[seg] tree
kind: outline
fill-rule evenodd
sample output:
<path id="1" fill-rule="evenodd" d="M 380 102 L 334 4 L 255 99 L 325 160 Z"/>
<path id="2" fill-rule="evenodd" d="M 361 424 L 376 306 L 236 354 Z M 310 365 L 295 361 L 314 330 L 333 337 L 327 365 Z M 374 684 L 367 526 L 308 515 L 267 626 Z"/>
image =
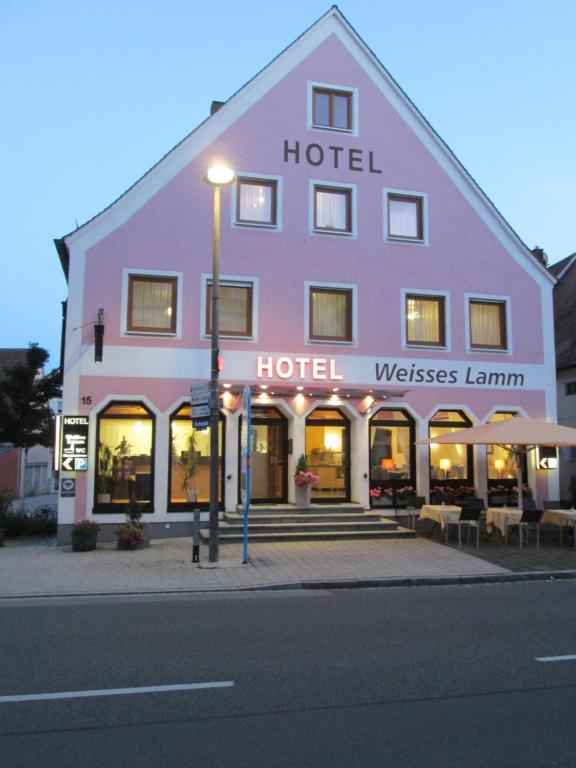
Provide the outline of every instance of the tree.
<path id="1" fill-rule="evenodd" d="M 42 375 L 43 368 L 49 357 L 49 353 L 37 344 L 30 343 L 26 355 L 26 361 L 6 369 L 0 380 L 0 442 L 10 443 L 26 452 L 35 445 L 52 447 L 54 439 L 54 419 L 49 400 L 61 397 L 61 377 L 59 369 L 55 369 L 46 375 Z"/>

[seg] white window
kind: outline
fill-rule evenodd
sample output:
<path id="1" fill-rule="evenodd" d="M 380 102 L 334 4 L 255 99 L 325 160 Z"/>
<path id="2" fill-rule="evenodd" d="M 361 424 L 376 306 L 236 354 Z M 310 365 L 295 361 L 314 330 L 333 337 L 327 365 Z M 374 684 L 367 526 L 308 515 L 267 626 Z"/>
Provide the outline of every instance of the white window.
<path id="1" fill-rule="evenodd" d="M 315 82 L 308 82 L 308 128 L 314 130 L 341 132 L 357 135 L 358 113 L 358 93 L 357 89 L 338 85 Z"/>
<path id="2" fill-rule="evenodd" d="M 356 190 L 354 185 L 347 185 L 334 182 L 327 183 L 311 181 L 311 214 L 310 218 L 311 232 L 318 234 L 356 236 Z"/>
<path id="3" fill-rule="evenodd" d="M 424 244 L 428 243 L 427 222 L 427 196 L 421 193 L 384 189 L 384 231 L 385 239 L 395 242 L 402 242 Z"/>
<path id="4" fill-rule="evenodd" d="M 258 290 L 257 279 L 233 276 L 221 276 L 220 281 L 219 324 L 219 333 L 221 337 L 255 340 L 257 333 L 257 310 Z M 203 316 L 202 321 L 205 336 L 209 336 L 211 332 L 212 306 L 212 275 L 202 275 L 202 282 L 203 289 L 201 304 Z"/>
<path id="5" fill-rule="evenodd" d="M 181 307 L 181 273 L 169 273 L 152 270 L 135 270 L 125 269 L 123 275 L 122 312 L 122 330 L 123 334 L 162 335 L 177 335 L 180 327 Z"/>
<path id="6" fill-rule="evenodd" d="M 356 306 L 356 298 L 357 286 L 352 284 L 339 284 L 305 281 L 306 342 L 315 343 L 328 343 L 353 344 L 356 340 L 357 313 Z"/>
<path id="7" fill-rule="evenodd" d="M 403 315 L 402 343 L 404 347 L 418 347 L 427 348 L 431 347 L 446 350 L 450 348 L 450 320 L 449 295 L 445 292 L 425 291 L 406 289 L 402 291 Z"/>
<path id="8" fill-rule="evenodd" d="M 465 294 L 467 321 L 466 335 L 468 351 L 484 351 L 509 352 L 511 347 L 510 340 L 510 305 L 507 297 L 488 295 L 479 295 Z"/>
<path id="9" fill-rule="evenodd" d="M 272 229 L 281 229 L 281 177 L 259 175 L 248 173 L 239 173 L 233 190 L 232 225 L 240 227 L 252 227 Z"/>

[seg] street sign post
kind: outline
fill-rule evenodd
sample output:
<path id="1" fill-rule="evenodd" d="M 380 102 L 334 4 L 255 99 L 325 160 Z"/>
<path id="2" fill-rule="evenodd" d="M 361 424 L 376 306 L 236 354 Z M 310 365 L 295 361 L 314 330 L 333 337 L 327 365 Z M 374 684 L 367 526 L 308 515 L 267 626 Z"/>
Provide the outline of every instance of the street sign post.
<path id="1" fill-rule="evenodd" d="M 246 385 L 243 390 L 241 433 L 241 496 L 243 507 L 243 564 L 249 563 L 248 548 L 248 519 L 251 494 L 251 444 L 252 440 L 251 433 L 251 389 Z"/>
<path id="2" fill-rule="evenodd" d="M 208 429 L 210 422 L 209 387 L 209 385 L 207 384 L 193 385 L 190 390 L 191 413 L 193 425 L 195 429 Z"/>

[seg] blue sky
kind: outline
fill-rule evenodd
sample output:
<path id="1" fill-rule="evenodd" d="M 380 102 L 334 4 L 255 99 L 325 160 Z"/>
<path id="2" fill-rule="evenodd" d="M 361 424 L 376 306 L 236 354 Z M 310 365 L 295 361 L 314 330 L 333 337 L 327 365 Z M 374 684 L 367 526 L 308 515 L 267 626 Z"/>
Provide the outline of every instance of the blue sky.
<path id="1" fill-rule="evenodd" d="M 66 287 L 53 242 L 106 207 L 207 116 L 212 99 L 225 100 L 331 7 L 329 1 L 220 0 L 209 4 L 187 0 L 0 0 L 0 228 L 2 256 L 0 347 L 22 347 L 35 340 L 51 352 L 51 365 L 58 364 L 61 301 L 66 298 Z M 339 8 L 528 246 L 542 245 L 553 263 L 576 251 L 576 81 L 575 72 L 576 2 L 572 0 L 410 0 L 409 4 L 383 0 L 341 0 Z"/>

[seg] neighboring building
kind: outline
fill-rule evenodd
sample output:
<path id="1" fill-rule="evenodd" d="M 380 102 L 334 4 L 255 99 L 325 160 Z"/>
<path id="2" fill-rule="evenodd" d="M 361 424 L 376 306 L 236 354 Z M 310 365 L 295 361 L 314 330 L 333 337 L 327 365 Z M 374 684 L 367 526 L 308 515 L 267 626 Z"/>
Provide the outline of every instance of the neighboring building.
<path id="1" fill-rule="evenodd" d="M 576 252 L 550 267 L 552 273 L 558 281 L 554 289 L 554 308 L 557 384 L 558 422 L 567 426 L 576 427 L 576 267 Z M 560 491 L 563 498 L 570 498 L 569 488 L 571 475 L 576 473 L 576 448 L 568 448 L 560 450 Z"/>
<path id="2" fill-rule="evenodd" d="M 19 497 L 49 493 L 54 490 L 53 469 L 53 457 L 51 449 L 38 445 L 30 448 L 27 455 L 24 449 L 18 448 L 8 443 L 0 443 L 0 490 L 6 490 L 15 496 Z M 0 349 L 0 379 L 5 375 L 6 371 L 15 366 L 26 363 L 27 349 L 18 348 L 12 349 Z M 39 375 L 43 375 L 44 371 L 39 371 Z"/>
<path id="3" fill-rule="evenodd" d="M 76 519 L 94 515 L 102 523 L 118 524 L 130 493 L 144 499 L 155 536 L 189 532 L 193 507 L 208 507 L 209 432 L 191 429 L 188 388 L 209 379 L 213 196 L 203 179 L 206 168 L 222 159 L 237 170 L 236 183 L 222 189 L 221 276 L 221 505 L 232 510 L 239 501 L 239 442 L 242 386 L 253 389 L 253 501 L 275 503 L 294 501 L 293 470 L 302 452 L 321 479 L 312 501 L 370 503 L 369 488 L 413 486 L 426 497 L 434 485 L 473 486 L 484 496 L 489 482 L 513 484 L 515 472 L 501 448 L 414 445 L 418 439 L 513 414 L 555 418 L 556 402 L 551 275 L 526 247 L 335 6 L 318 21 L 199 126 L 103 212 L 56 243 L 69 286 L 65 355 L 63 415 L 87 415 L 90 427 L 88 471 L 76 473 L 75 497 L 59 499 L 61 536 Z M 537 472 L 531 456 L 526 477 L 539 499 L 555 495 L 558 473 Z M 104 325 L 103 360 L 95 361 L 95 324 Z"/>

